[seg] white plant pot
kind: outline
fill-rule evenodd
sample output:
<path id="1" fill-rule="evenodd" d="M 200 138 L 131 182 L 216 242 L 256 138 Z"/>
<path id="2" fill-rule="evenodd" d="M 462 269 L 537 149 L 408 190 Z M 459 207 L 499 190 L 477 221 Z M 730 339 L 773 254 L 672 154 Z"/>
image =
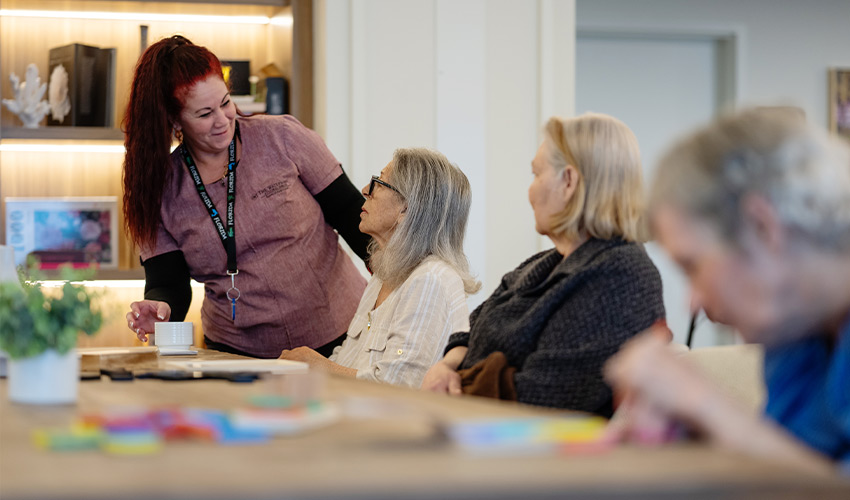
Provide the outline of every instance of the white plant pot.
<path id="1" fill-rule="evenodd" d="M 79 382 L 79 359 L 75 349 L 70 350 L 67 354 L 61 355 L 51 349 L 40 355 L 29 358 L 19 359 L 8 359 L 8 396 L 10 401 L 19 403 L 34 404 L 67 404 L 76 402 Z"/>

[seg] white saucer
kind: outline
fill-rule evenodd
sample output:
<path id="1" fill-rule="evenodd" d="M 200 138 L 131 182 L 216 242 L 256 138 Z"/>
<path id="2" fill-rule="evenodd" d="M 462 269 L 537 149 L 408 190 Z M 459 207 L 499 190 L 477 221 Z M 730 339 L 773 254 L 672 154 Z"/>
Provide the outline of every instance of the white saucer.
<path id="1" fill-rule="evenodd" d="M 158 346 L 160 355 L 166 356 L 189 355 L 197 355 L 198 351 L 189 347 L 178 346 L 174 347 L 168 346 Z"/>

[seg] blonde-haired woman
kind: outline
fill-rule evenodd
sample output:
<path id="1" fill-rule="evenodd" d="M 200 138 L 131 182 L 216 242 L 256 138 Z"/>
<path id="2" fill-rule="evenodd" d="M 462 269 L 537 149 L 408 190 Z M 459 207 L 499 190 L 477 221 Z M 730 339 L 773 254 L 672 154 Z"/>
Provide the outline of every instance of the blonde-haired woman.
<path id="1" fill-rule="evenodd" d="M 305 361 L 325 370 L 346 376 L 419 388 L 426 371 L 440 359 L 450 333 L 469 329 L 466 295 L 477 291 L 481 286 L 469 273 L 467 259 L 462 250 L 471 199 L 470 187 L 466 176 L 440 153 L 425 149 L 400 149 L 395 151 L 393 159 L 363 190 L 366 200 L 362 208 L 360 230 L 374 238 L 369 248 L 373 276 L 365 290 L 344 342 L 327 360 L 311 349 L 304 347 L 282 352 L 281 358 Z"/>
<path id="2" fill-rule="evenodd" d="M 469 393 L 512 399 L 531 404 L 587 411 L 607 416 L 612 413 L 612 392 L 603 380 L 602 365 L 626 340 L 664 318 L 660 275 L 638 242 L 643 208 L 641 162 L 636 138 L 626 125 L 608 115 L 587 114 L 571 119 L 552 118 L 545 128 L 545 137 L 532 163 L 533 180 L 528 191 L 538 233 L 549 236 L 556 248 L 538 253 L 503 277 L 500 287 L 470 316 L 471 329 L 452 334 L 444 358 L 427 373 L 422 387 L 436 392 Z M 493 377 L 500 379 L 497 395 L 478 392 L 482 378 Z"/>

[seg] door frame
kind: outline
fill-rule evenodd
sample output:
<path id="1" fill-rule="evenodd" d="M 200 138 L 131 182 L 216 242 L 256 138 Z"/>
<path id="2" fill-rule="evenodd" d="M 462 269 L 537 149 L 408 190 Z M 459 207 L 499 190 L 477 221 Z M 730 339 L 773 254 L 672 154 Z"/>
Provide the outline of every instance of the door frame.
<path id="1" fill-rule="evenodd" d="M 717 79 L 715 83 L 715 93 L 716 113 L 731 112 L 739 103 L 744 102 L 745 74 L 745 58 L 746 30 L 740 26 L 729 26 L 725 27 L 709 26 L 685 27 L 672 29 L 667 27 L 585 24 L 576 24 L 576 47 L 582 38 L 590 38 L 608 40 L 696 41 L 704 42 L 708 41 L 715 44 Z M 712 330 L 713 337 L 710 345 L 718 345 L 731 344 L 740 342 L 731 328 L 708 321 L 703 314 L 696 330 L 708 328 Z"/>
<path id="2" fill-rule="evenodd" d="M 695 26 L 675 28 L 652 26 L 638 26 L 603 24 L 585 24 L 576 25 L 576 43 L 582 38 L 664 40 L 687 41 L 709 41 L 715 43 L 717 50 L 716 68 L 717 66 L 716 99 L 718 112 L 731 111 L 744 100 L 745 76 L 745 57 L 746 31 L 743 26 Z"/>

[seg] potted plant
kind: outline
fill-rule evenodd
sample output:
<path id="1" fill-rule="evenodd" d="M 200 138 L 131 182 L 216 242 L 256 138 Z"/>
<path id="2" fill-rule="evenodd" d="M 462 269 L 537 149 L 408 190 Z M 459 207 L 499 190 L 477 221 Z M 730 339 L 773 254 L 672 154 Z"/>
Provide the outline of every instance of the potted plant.
<path id="1" fill-rule="evenodd" d="M 8 356 L 8 396 L 12 402 L 43 404 L 57 404 L 72 403 L 76 401 L 79 378 L 79 360 L 74 349 L 79 332 L 91 335 L 98 331 L 102 323 L 102 312 L 92 306 L 98 294 L 80 285 L 71 283 L 70 271 L 63 271 L 64 284 L 60 290 L 46 290 L 37 282 L 25 282 L 20 285 L 14 282 L 0 283 L 0 347 Z"/>

